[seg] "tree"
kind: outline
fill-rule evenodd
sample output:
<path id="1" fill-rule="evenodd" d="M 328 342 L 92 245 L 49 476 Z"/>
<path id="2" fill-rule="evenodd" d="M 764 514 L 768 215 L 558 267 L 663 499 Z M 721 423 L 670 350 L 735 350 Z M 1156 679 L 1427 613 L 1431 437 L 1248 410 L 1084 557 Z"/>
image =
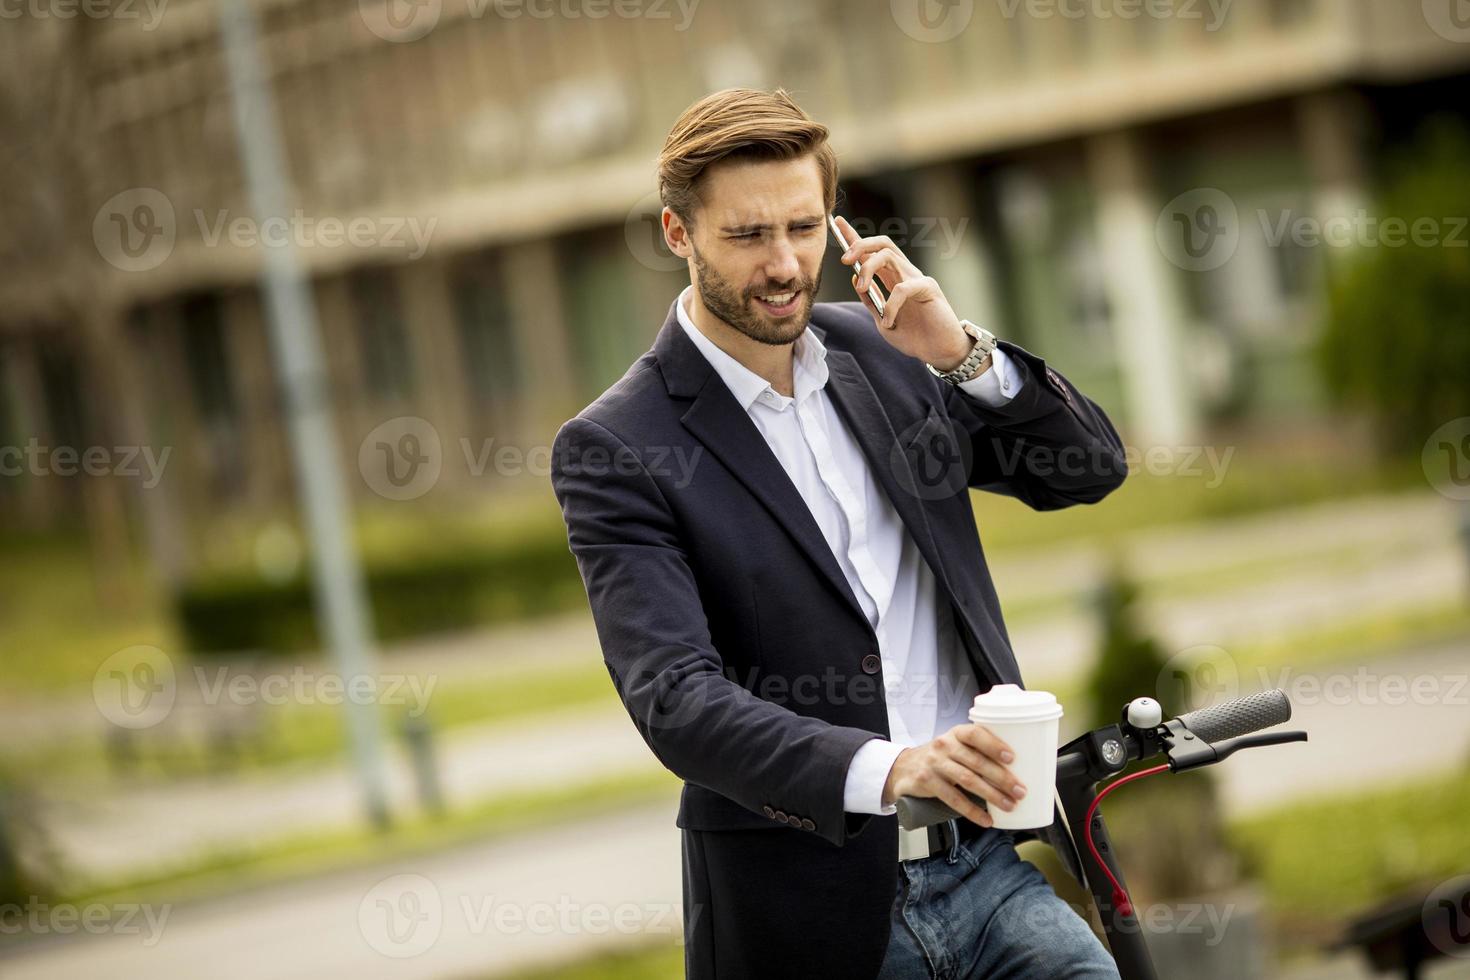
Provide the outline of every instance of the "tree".
<path id="1" fill-rule="evenodd" d="M 1342 405 L 1366 409 L 1374 418 L 1382 449 L 1389 455 L 1418 454 L 1427 436 L 1442 424 L 1470 413 L 1470 231 L 1463 222 L 1470 213 L 1470 138 L 1459 119 L 1445 117 L 1433 119 L 1420 130 L 1412 146 L 1391 162 L 1378 202 L 1376 244 L 1360 246 L 1329 267 L 1328 311 L 1319 359 L 1329 389 Z"/>

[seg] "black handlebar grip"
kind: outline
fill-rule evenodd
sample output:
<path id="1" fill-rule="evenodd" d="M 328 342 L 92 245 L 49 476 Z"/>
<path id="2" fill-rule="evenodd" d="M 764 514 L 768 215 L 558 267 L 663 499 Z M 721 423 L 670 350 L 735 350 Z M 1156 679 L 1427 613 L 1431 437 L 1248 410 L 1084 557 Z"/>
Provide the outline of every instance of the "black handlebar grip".
<path id="1" fill-rule="evenodd" d="M 1289 721 L 1292 713 L 1291 704 L 1286 694 L 1278 689 L 1272 689 L 1180 715 L 1178 719 L 1189 731 L 1206 742 L 1212 743 L 1250 733 Z"/>
<path id="2" fill-rule="evenodd" d="M 896 804 L 899 826 L 905 830 L 912 830 L 937 824 L 953 818 L 968 819 L 962 817 L 947 804 L 937 798 L 901 796 Z M 988 809 L 987 801 L 973 793 L 962 788 L 962 792 L 983 809 Z"/>

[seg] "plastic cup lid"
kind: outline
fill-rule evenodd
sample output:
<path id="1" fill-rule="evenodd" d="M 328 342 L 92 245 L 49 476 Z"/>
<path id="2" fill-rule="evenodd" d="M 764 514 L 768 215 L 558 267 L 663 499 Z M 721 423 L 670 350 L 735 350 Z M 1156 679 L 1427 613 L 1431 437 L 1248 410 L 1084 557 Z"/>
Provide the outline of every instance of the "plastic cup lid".
<path id="1" fill-rule="evenodd" d="M 982 719 L 999 722 L 1049 720 L 1062 717 L 1063 711 L 1053 694 L 1043 691 L 1026 690 L 1014 684 L 998 684 L 976 697 L 971 710 L 972 721 Z"/>

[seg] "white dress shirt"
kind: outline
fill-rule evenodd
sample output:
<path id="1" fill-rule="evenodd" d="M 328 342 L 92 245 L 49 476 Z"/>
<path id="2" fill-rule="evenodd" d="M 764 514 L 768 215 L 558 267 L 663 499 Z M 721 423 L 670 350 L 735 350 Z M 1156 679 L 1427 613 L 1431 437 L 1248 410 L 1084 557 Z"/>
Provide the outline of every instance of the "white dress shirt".
<path id="1" fill-rule="evenodd" d="M 695 326 L 685 306 L 692 296 L 692 285 L 679 295 L 677 320 L 755 424 L 805 502 L 880 642 L 890 740 L 876 737 L 859 748 L 849 766 L 844 791 L 845 811 L 886 815 L 896 808 L 882 805 L 882 791 L 894 761 L 903 748 L 923 744 L 954 725 L 968 722 L 968 708 L 980 688 L 959 642 L 940 647 L 936 580 L 890 501 L 876 481 L 860 447 L 827 397 L 826 348 L 809 328 L 794 341 L 793 397 L 782 396 L 766 381 L 719 348 Z M 1003 351 L 995 349 L 990 370 L 958 386 L 967 395 L 990 407 L 1002 407 L 1020 390 L 1022 379 Z"/>

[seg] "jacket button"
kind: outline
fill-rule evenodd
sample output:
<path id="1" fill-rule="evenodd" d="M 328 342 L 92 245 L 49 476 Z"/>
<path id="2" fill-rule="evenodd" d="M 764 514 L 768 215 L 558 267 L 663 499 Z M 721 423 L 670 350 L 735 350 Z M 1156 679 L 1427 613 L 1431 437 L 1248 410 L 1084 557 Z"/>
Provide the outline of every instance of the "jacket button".
<path id="1" fill-rule="evenodd" d="M 775 818 L 775 810 L 771 806 L 767 805 L 763 807 L 763 813 L 769 818 Z"/>
<path id="2" fill-rule="evenodd" d="M 874 674 L 878 673 L 881 667 L 881 659 L 879 655 L 871 653 L 863 657 L 861 664 L 861 668 L 865 674 Z"/>
<path id="3" fill-rule="evenodd" d="M 815 824 L 810 818 L 802 818 L 800 822 L 801 829 L 811 831 L 815 830 Z"/>
<path id="4" fill-rule="evenodd" d="M 800 828 L 802 823 L 801 818 L 795 815 L 789 815 L 786 822 L 791 826 L 795 828 Z"/>
<path id="5" fill-rule="evenodd" d="M 787 814 L 780 810 L 776 810 L 774 814 L 774 819 L 784 823 L 787 819 Z"/>

